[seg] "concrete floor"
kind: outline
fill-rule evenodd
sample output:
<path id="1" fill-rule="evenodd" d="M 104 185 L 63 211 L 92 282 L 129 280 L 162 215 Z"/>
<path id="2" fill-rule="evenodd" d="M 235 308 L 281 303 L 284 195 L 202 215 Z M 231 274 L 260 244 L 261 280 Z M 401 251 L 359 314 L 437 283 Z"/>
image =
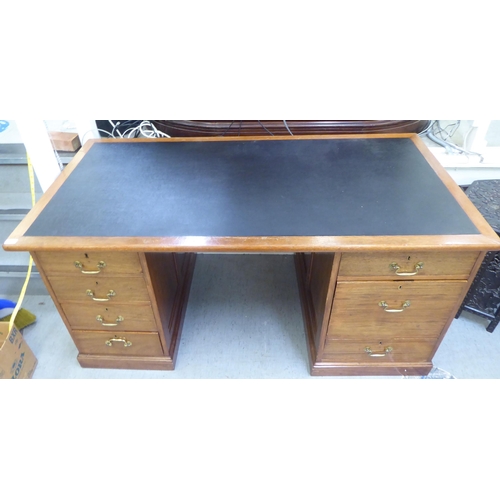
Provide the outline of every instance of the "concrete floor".
<path id="1" fill-rule="evenodd" d="M 38 365 L 33 378 L 42 379 L 296 379 L 310 379 L 305 338 L 292 255 L 199 255 L 196 267 L 177 360 L 176 370 L 172 372 L 156 371 L 82 369 L 76 359 L 77 351 L 49 296 L 28 296 L 22 306 L 37 315 L 37 322 L 24 330 L 26 340 L 38 358 Z M 464 312 L 461 318 L 454 320 L 434 359 L 434 366 L 447 374 L 459 379 L 500 379 L 500 330 L 490 334 L 484 329 L 488 321 Z"/>

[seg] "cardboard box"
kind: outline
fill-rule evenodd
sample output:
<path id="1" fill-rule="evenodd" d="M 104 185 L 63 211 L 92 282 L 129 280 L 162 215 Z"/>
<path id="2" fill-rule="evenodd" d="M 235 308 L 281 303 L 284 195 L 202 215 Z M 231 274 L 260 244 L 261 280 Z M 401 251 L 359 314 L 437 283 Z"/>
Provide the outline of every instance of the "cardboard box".
<path id="1" fill-rule="evenodd" d="M 49 134 L 52 141 L 55 149 L 59 151 L 73 152 L 78 150 L 81 146 L 79 135 L 77 133 L 69 132 L 60 132 L 50 131 Z"/>
<path id="2" fill-rule="evenodd" d="M 37 364 L 37 360 L 33 353 L 25 341 L 20 331 L 14 326 L 9 333 L 9 323 L 4 321 L 0 321 L 0 379 L 23 379 L 32 378 L 35 369 Z"/>

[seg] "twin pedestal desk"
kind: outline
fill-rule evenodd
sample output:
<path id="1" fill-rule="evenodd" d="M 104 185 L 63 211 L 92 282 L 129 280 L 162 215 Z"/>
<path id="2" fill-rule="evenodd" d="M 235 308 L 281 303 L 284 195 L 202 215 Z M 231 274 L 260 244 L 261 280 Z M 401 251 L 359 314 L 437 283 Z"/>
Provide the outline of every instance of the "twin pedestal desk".
<path id="1" fill-rule="evenodd" d="M 197 253 L 290 253 L 294 256 L 312 375 L 424 375 L 431 371 L 433 358 L 487 251 L 500 249 L 497 235 L 415 134 L 376 135 L 134 140 L 89 140 L 4 244 L 5 250 L 30 252 L 50 294 L 79 351 L 78 360 L 82 367 L 170 370 L 174 369 Z"/>

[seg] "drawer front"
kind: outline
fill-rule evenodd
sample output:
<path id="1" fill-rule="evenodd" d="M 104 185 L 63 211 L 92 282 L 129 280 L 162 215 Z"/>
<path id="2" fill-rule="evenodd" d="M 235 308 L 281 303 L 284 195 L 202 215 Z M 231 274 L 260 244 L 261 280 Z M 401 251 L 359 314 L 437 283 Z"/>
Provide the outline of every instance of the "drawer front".
<path id="1" fill-rule="evenodd" d="M 130 332 L 126 333 L 74 331 L 72 333 L 73 339 L 78 349 L 81 354 L 120 356 L 163 356 L 163 352 L 158 334 L 157 332 L 141 333 Z"/>
<path id="2" fill-rule="evenodd" d="M 66 276 L 53 276 L 48 278 L 59 302 L 72 301 L 83 301 L 91 303 L 96 302 L 107 302 L 111 303 L 124 302 L 147 302 L 150 300 L 146 284 L 142 276 L 134 277 L 104 277 L 86 275 L 74 279 Z"/>
<path id="3" fill-rule="evenodd" d="M 121 332 L 122 331 L 157 331 L 156 323 L 154 317 L 152 309 L 150 304 L 116 304 L 106 303 L 105 305 L 97 303 L 78 303 L 63 303 L 61 306 L 72 328 L 76 330 L 105 330 Z"/>
<path id="4" fill-rule="evenodd" d="M 62 274 L 71 274 L 77 276 L 99 276 L 127 274 L 142 274 L 142 267 L 137 253 L 105 252 L 80 252 L 40 252 L 36 254 L 42 268 L 47 276 Z"/>
<path id="5" fill-rule="evenodd" d="M 343 253 L 339 271 L 339 277 L 379 277 L 395 279 L 418 279 L 429 277 L 436 279 L 443 277 L 452 277 L 456 279 L 467 279 L 479 255 L 478 252 L 462 252 L 458 253 L 448 252 L 410 252 L 406 253 L 400 252 L 382 253 Z"/>
<path id="6" fill-rule="evenodd" d="M 324 361 L 368 364 L 373 363 L 423 362 L 430 361 L 434 349 L 435 343 L 434 339 L 420 340 L 399 340 L 395 339 L 375 340 L 341 340 L 327 340 L 325 347 L 323 358 Z"/>
<path id="7" fill-rule="evenodd" d="M 331 339 L 344 339 L 429 337 L 436 339 L 439 335 L 453 312 L 467 283 L 466 281 L 394 281 L 388 282 L 378 281 L 338 282 L 336 290 L 327 336 Z"/>

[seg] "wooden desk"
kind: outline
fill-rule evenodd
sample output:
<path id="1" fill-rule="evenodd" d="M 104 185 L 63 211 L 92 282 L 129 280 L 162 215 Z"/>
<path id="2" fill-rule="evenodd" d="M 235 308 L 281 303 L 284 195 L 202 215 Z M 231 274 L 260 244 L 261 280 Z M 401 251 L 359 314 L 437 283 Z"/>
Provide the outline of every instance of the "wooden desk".
<path id="1" fill-rule="evenodd" d="M 89 141 L 4 244 L 6 250 L 29 251 L 79 351 L 78 360 L 83 367 L 174 369 L 197 252 L 294 253 L 312 375 L 418 375 L 430 372 L 433 357 L 487 251 L 500 249 L 500 239 L 415 134 L 358 136 L 282 137 Z"/>

